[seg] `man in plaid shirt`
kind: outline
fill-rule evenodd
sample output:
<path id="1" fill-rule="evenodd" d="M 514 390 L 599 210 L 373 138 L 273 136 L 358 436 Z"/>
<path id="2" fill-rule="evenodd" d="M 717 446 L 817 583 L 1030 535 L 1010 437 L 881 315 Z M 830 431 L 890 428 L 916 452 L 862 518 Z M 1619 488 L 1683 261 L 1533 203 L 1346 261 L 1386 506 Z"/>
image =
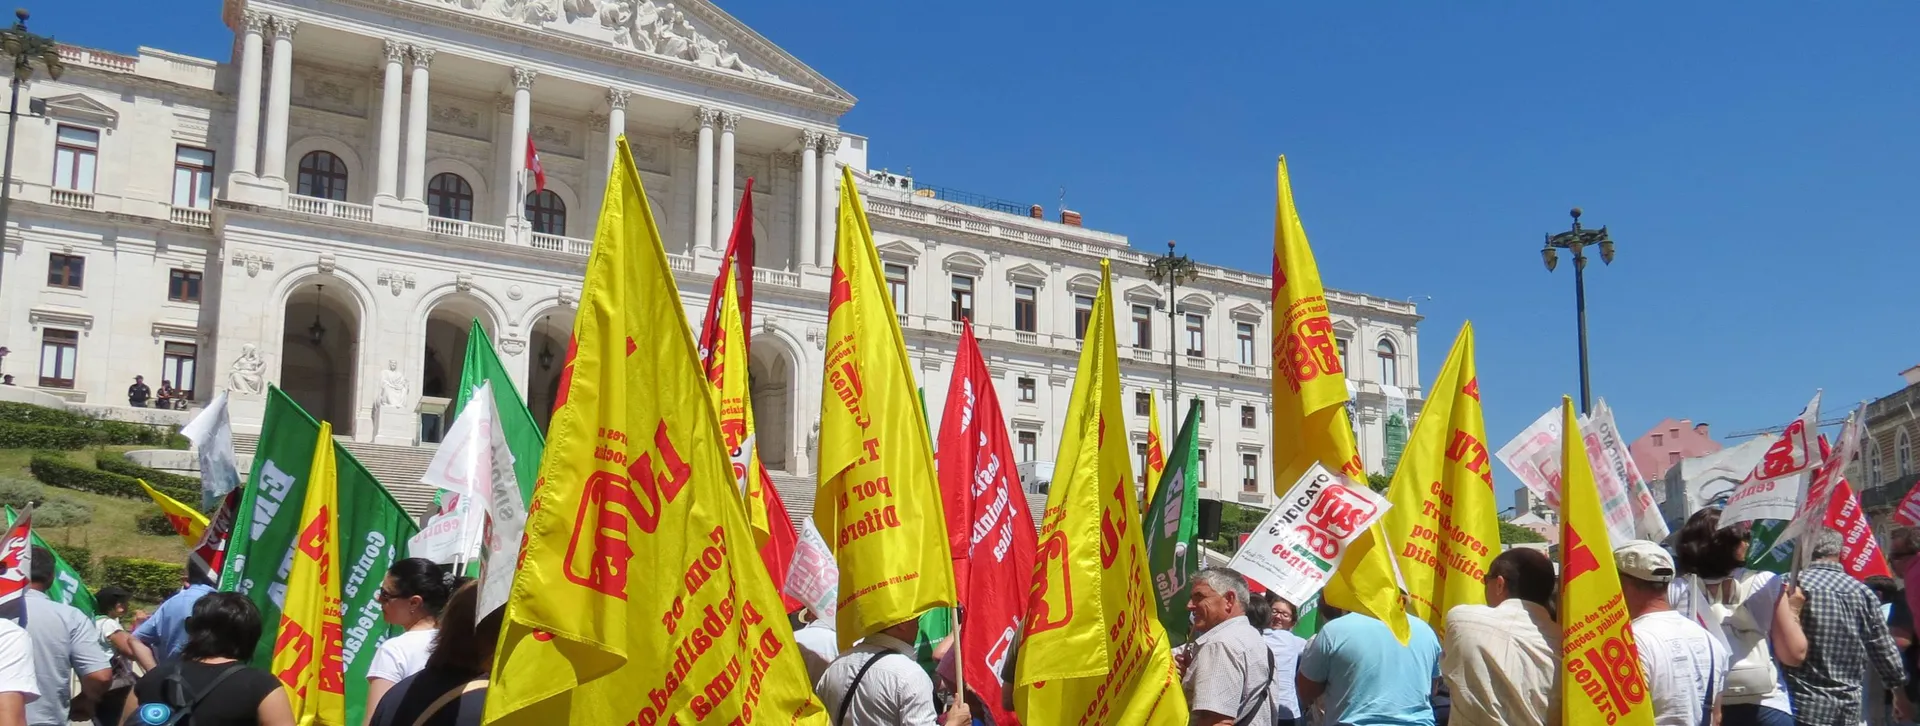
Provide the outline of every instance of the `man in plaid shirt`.
<path id="1" fill-rule="evenodd" d="M 1775 653 L 1784 668 L 1797 723 L 1809 726 L 1852 725 L 1861 723 L 1862 687 L 1869 661 L 1883 683 L 1896 688 L 1906 680 L 1898 654 L 1880 610 L 1880 602 L 1867 586 L 1849 576 L 1838 562 L 1844 547 L 1840 534 L 1821 527 L 1811 533 L 1810 564 L 1796 576 L 1777 606 L 1773 627 Z"/>

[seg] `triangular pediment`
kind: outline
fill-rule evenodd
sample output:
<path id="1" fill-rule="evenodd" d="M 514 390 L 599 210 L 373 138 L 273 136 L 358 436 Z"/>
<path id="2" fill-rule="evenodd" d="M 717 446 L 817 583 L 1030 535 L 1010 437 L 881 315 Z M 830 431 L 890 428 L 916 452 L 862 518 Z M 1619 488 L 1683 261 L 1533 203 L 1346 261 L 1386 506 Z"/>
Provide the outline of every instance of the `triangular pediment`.
<path id="1" fill-rule="evenodd" d="M 416 5 L 436 7 L 575 38 L 628 51 L 652 61 L 682 67 L 690 74 L 806 92 L 834 102 L 836 106 L 851 107 L 853 96 L 707 0 L 510 0 L 412 0 Z"/>
<path id="2" fill-rule="evenodd" d="M 1161 292 L 1155 287 L 1148 284 L 1139 284 L 1128 289 L 1124 296 L 1128 301 L 1136 303 L 1154 304 L 1161 300 Z"/>
<path id="3" fill-rule="evenodd" d="M 71 94 L 45 99 L 43 113 L 51 118 L 72 120 L 94 126 L 112 127 L 117 124 L 118 113 L 115 109 L 84 94 Z"/>
<path id="4" fill-rule="evenodd" d="M 878 245 L 875 250 L 881 258 L 888 261 L 911 265 L 917 264 L 921 253 L 918 248 L 901 241 L 893 241 Z"/>
<path id="5" fill-rule="evenodd" d="M 1043 286 L 1047 277 L 1047 272 L 1038 266 L 1028 263 L 1022 263 L 1007 270 L 1006 275 L 1009 280 L 1014 282 L 1039 286 Z"/>

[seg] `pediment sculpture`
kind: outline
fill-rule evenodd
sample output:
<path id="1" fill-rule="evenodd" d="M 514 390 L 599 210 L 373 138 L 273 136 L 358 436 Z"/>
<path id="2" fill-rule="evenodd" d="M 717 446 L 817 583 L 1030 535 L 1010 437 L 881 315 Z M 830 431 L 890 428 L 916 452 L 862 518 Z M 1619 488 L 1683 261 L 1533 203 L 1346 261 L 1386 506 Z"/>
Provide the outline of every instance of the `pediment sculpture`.
<path id="1" fill-rule="evenodd" d="M 618 46 L 673 59 L 700 67 L 733 73 L 757 80 L 792 85 L 775 74 L 751 64 L 730 46 L 729 41 L 701 30 L 674 3 L 651 0 L 436 0 L 441 4 L 502 18 L 509 21 L 607 40 Z"/>

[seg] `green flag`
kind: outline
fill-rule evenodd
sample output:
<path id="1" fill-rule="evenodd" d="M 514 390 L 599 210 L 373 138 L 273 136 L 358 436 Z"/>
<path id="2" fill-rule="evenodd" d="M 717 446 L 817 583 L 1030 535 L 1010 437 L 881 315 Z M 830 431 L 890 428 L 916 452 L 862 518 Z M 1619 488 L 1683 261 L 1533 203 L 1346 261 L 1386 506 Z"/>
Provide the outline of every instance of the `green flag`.
<path id="1" fill-rule="evenodd" d="M 256 604 L 266 628 L 251 665 L 270 666 L 286 590 L 286 570 L 297 539 L 300 514 L 320 424 L 277 387 L 270 387 L 264 420 L 251 472 L 238 510 L 219 589 L 242 593 Z M 405 542 L 418 532 L 417 525 L 384 488 L 344 447 L 335 447 L 339 494 L 340 571 L 346 695 L 347 724 L 364 723 L 368 671 L 379 643 L 392 634 L 375 597 L 391 564 L 401 558 Z"/>
<path id="2" fill-rule="evenodd" d="M 59 554 L 57 550 L 46 543 L 37 531 L 31 533 L 30 546 L 42 548 L 52 554 L 55 563 L 54 580 L 46 593 L 51 600 L 72 606 L 91 616 L 96 615 L 94 598 L 77 571 Z M 17 516 L 12 507 L 7 506 L 5 510 L 7 527 L 11 528 Z"/>
<path id="3" fill-rule="evenodd" d="M 1788 523 L 1786 520 L 1761 520 L 1753 522 L 1749 551 L 1745 564 L 1748 569 L 1785 574 L 1790 570 L 1793 561 L 1794 543 L 1789 541 L 1783 543 L 1777 541 Z"/>
<path id="4" fill-rule="evenodd" d="M 509 449 L 515 458 L 514 467 L 523 498 L 523 504 L 530 504 L 539 473 L 545 441 L 536 420 L 495 351 L 494 346 L 477 318 L 471 325 L 460 382 L 450 415 L 456 418 L 472 397 L 472 392 L 483 382 L 489 382 L 498 414 L 497 420 Z"/>
<path id="5" fill-rule="evenodd" d="M 1296 623 L 1292 631 L 1295 635 L 1304 638 L 1311 638 L 1316 635 L 1322 624 L 1319 609 L 1319 595 L 1315 594 L 1308 602 L 1300 605 L 1297 611 Z"/>
<path id="6" fill-rule="evenodd" d="M 1159 617 L 1171 643 L 1184 643 L 1189 636 L 1190 625 L 1185 605 L 1191 594 L 1191 580 L 1199 570 L 1200 547 L 1197 540 L 1199 499 L 1198 492 L 1198 441 L 1200 402 L 1196 399 L 1190 403 L 1189 410 L 1166 456 L 1166 466 L 1156 487 L 1154 498 L 1147 506 L 1143 522 L 1149 573 L 1158 602 Z"/>

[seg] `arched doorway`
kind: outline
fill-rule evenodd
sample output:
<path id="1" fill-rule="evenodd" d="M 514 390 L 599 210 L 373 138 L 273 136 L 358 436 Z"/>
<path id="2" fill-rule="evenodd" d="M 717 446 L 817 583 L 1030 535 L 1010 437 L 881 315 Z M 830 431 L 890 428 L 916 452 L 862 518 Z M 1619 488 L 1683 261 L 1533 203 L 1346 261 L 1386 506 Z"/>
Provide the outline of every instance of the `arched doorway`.
<path id="1" fill-rule="evenodd" d="M 777 339 L 764 337 L 753 342 L 749 372 L 757 449 L 764 465 L 768 470 L 792 472 L 793 366 L 793 357 Z"/>
<path id="2" fill-rule="evenodd" d="M 429 313 L 425 324 L 424 347 L 420 374 L 421 416 L 421 436 L 423 441 L 438 442 L 451 421 L 448 415 L 452 399 L 457 398 L 471 325 L 476 318 L 491 337 L 496 327 L 489 312 L 479 300 L 467 295 L 452 295 L 436 303 Z"/>
<path id="3" fill-rule="evenodd" d="M 354 434 L 354 400 L 360 351 L 360 320 L 357 303 L 344 285 L 325 283 L 326 278 L 315 277 L 313 281 L 296 286 L 287 299 L 284 318 L 280 379 L 283 390 L 310 414 L 319 419 L 332 422 L 336 435 Z"/>
<path id="4" fill-rule="evenodd" d="M 558 387 L 571 335 L 575 310 L 562 307 L 545 312 L 532 323 L 529 334 L 527 389 L 525 393 L 530 411 L 544 434 L 547 430 L 558 393 Z"/>

